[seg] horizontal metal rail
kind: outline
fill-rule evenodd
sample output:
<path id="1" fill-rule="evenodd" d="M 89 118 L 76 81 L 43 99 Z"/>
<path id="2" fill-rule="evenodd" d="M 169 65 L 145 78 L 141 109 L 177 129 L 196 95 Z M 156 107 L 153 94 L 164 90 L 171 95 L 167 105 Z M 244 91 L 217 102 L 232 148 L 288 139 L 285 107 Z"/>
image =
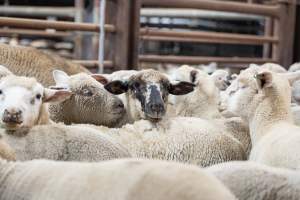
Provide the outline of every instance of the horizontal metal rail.
<path id="1" fill-rule="evenodd" d="M 276 60 L 270 59 L 255 58 L 235 57 L 207 57 L 187 56 L 171 56 L 151 55 L 141 55 L 139 56 L 139 60 L 140 62 L 161 63 L 166 63 L 187 64 L 201 64 L 213 62 L 222 63 L 236 63 L 240 64 L 247 63 L 257 63 L 276 62 Z"/>
<path id="2" fill-rule="evenodd" d="M 142 0 L 142 6 L 144 7 L 148 7 L 171 8 L 184 8 L 193 9 L 212 10 L 216 11 L 235 12 L 239 13 L 252 14 L 266 16 L 275 17 L 279 18 L 280 16 L 279 9 L 280 9 L 278 5 L 271 5 L 251 4 L 234 2 L 230 2 L 211 0 Z"/>
<path id="3" fill-rule="evenodd" d="M 4 28 L 6 29 L 0 29 L 0 36 L 37 36 L 51 38 L 64 37 L 68 37 L 72 36 L 72 34 L 67 32 L 57 31 L 49 31 L 39 30 L 21 29 L 8 29 Z"/>
<path id="4" fill-rule="evenodd" d="M 165 41 L 188 42 L 201 42 L 214 43 L 237 44 L 251 44 L 258 45 L 256 44 L 274 43 L 278 43 L 278 38 L 266 36 L 260 36 L 241 34 L 218 33 L 214 32 L 194 31 L 181 31 L 161 30 L 144 28 L 140 30 L 141 39 L 145 40 L 160 41 Z"/>
<path id="5" fill-rule="evenodd" d="M 67 31 L 67 30 L 74 31 L 82 31 L 95 32 L 99 32 L 100 30 L 99 26 L 97 24 L 87 23 L 76 23 L 72 22 L 54 21 L 42 20 L 30 19 L 16 18 L 4 17 L 0 17 L 0 26 L 16 27 L 20 28 L 39 29 L 53 29 Z M 105 31 L 108 32 L 115 32 L 116 30 L 115 26 L 110 24 L 105 24 Z"/>
<path id="6" fill-rule="evenodd" d="M 45 17 L 52 16 L 61 17 L 65 17 L 74 18 L 76 10 L 72 7 L 54 7 L 34 6 L 13 6 L 9 5 L 11 6 L 0 6 L 0 11 L 1 15 L 18 16 L 28 16 Z"/>

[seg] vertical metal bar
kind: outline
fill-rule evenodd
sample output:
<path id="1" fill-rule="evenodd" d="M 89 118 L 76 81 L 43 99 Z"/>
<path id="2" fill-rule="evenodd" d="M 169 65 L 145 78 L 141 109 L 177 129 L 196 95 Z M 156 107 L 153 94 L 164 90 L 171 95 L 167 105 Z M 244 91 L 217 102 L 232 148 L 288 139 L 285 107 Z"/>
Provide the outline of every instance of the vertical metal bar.
<path id="1" fill-rule="evenodd" d="M 272 18 L 268 17 L 266 18 L 265 19 L 264 34 L 265 37 L 272 36 Z M 264 43 L 263 50 L 263 58 L 268 58 L 270 57 L 271 47 L 270 43 L 266 43 L 265 45 Z"/>
<path id="2" fill-rule="evenodd" d="M 104 58 L 105 44 L 104 46 L 105 40 L 105 32 L 104 28 L 105 22 L 105 16 L 106 0 L 101 0 L 100 7 L 100 13 L 99 18 L 100 16 L 99 23 L 100 28 L 99 41 L 99 53 L 98 57 L 99 65 L 98 73 L 103 73 L 104 71 Z"/>

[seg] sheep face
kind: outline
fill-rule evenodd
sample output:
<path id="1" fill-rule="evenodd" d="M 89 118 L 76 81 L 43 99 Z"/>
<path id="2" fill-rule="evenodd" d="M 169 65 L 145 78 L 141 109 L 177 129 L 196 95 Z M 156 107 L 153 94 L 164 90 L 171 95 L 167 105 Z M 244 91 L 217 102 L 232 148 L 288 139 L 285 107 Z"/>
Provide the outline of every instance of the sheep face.
<path id="1" fill-rule="evenodd" d="M 210 76 L 205 72 L 186 65 L 183 65 L 174 71 L 171 78 L 177 81 L 183 81 L 190 82 L 196 85 L 196 92 L 201 95 L 197 97 L 199 101 L 204 100 L 208 100 L 210 97 L 219 95 L 215 93 L 218 92 L 215 82 L 214 77 Z M 199 97 L 201 96 L 202 98 Z"/>
<path id="2" fill-rule="evenodd" d="M 50 88 L 62 89 L 66 88 L 70 90 L 73 94 L 68 100 L 61 103 L 57 105 L 50 105 L 50 110 L 51 116 L 54 120 L 59 119 L 58 121 L 63 121 L 68 124 L 75 123 L 88 123 L 92 124 L 109 126 L 113 126 L 119 122 L 123 117 L 125 115 L 126 111 L 122 102 L 117 96 L 111 94 L 104 89 L 103 83 L 107 82 L 106 78 L 100 75 L 89 75 L 82 73 L 70 76 L 68 76 L 64 71 L 55 70 L 53 73 L 56 85 Z M 52 113 L 53 109 L 59 107 L 59 113 L 53 112 Z M 57 118 L 56 114 L 63 115 L 62 118 Z"/>
<path id="3" fill-rule="evenodd" d="M 105 87 L 107 90 L 114 94 L 121 94 L 127 92 L 131 106 L 132 107 L 137 108 L 128 112 L 138 112 L 136 113 L 131 113 L 132 115 L 137 116 L 143 119 L 147 119 L 152 121 L 156 121 L 162 119 L 166 112 L 168 99 L 168 94 L 179 95 L 183 95 L 193 91 L 194 84 L 186 82 L 178 82 L 173 84 L 169 80 L 165 75 L 157 71 L 153 70 L 143 70 L 133 75 L 126 81 L 121 81 L 119 80 L 108 83 Z"/>
<path id="4" fill-rule="evenodd" d="M 216 87 L 220 89 L 219 90 L 223 91 L 227 89 L 227 88 L 230 84 L 231 77 L 227 71 L 223 70 L 217 70 L 211 75 L 215 82 Z"/>
<path id="5" fill-rule="evenodd" d="M 259 106 L 266 98 L 270 98 L 274 101 L 279 101 L 285 103 L 287 106 L 290 102 L 291 96 L 291 90 L 288 79 L 288 75 L 284 74 L 280 75 L 265 69 L 257 69 L 249 68 L 240 74 L 236 80 L 232 83 L 233 87 L 227 89 L 231 89 L 229 94 L 228 101 L 228 110 L 248 120 L 254 116 L 255 111 Z"/>
<path id="6" fill-rule="evenodd" d="M 0 83 L 0 112 L 1 126 L 9 130 L 13 130 L 25 127 L 29 128 L 35 125 L 38 121 L 41 116 L 42 108 L 43 103 L 50 102 L 55 102 L 62 101 L 69 97 L 72 94 L 68 91 L 61 91 L 53 90 L 45 88 L 33 78 L 21 77 L 10 75 L 2 79 Z"/>

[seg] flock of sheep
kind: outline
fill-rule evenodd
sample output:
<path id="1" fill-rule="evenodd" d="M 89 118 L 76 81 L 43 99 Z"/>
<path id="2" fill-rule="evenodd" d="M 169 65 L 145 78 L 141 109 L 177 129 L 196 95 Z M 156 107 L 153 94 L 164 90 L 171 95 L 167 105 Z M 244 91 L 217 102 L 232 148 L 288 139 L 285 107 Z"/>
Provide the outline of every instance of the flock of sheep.
<path id="1" fill-rule="evenodd" d="M 279 65 L 268 63 L 260 66 L 252 64 L 237 75 L 229 75 L 225 70 L 215 70 L 211 75 L 200 69 L 185 65 L 175 69 L 168 73 L 150 69 L 138 71 L 117 71 L 111 74 L 92 74 L 82 67 L 55 55 L 26 47 L 19 47 L 0 44 L 0 200 L 107 199 L 116 200 L 167 199 L 244 200 L 257 199 L 265 200 L 300 199 L 300 152 L 300 126 L 300 106 L 300 64 L 295 64 L 287 71 Z"/>

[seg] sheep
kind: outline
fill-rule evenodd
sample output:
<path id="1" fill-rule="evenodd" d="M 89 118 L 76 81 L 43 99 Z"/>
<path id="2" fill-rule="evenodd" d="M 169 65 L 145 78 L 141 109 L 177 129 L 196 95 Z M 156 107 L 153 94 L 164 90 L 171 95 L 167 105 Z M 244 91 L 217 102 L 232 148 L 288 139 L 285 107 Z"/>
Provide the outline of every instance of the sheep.
<path id="1" fill-rule="evenodd" d="M 287 71 L 285 68 L 278 64 L 274 63 L 266 63 L 262 65 L 259 67 L 266 69 L 267 69 L 274 72 L 279 73 L 286 73 Z M 251 68 L 251 63 L 250 66 Z"/>
<path id="2" fill-rule="evenodd" d="M 105 77 L 99 76 L 95 74 L 89 75 L 81 73 L 70 76 L 64 72 L 59 70 L 54 70 L 53 75 L 56 85 L 50 88 L 63 89 L 67 89 L 72 91 L 72 96 L 68 99 L 62 102 L 54 104 L 50 104 L 49 109 L 51 119 L 56 122 L 64 122 L 65 124 L 82 123 L 86 123 L 111 127 L 119 127 L 126 123 L 126 111 L 123 103 L 120 98 L 106 91 L 103 85 L 108 81 Z"/>
<path id="3" fill-rule="evenodd" d="M 98 125 L 103 125 L 112 127 L 116 126 L 120 126 L 124 123 L 122 122 L 125 111 L 120 100 L 101 88 L 104 86 L 94 83 L 91 85 L 86 85 L 83 83 L 73 83 L 76 87 L 72 85 L 69 87 L 76 89 L 72 98 L 66 101 L 65 104 L 62 103 L 57 107 L 50 110 L 53 111 L 52 116 L 54 121 L 60 121 L 67 124 L 74 123 L 92 123 Z M 9 69 L 13 73 L 16 75 L 34 77 L 45 86 L 51 86 L 55 84 L 55 82 L 52 76 L 52 72 L 57 69 L 72 75 L 80 73 L 85 73 L 90 74 L 90 72 L 84 68 L 49 52 L 43 52 L 33 48 L 16 46 L 18 47 L 13 47 L 4 44 L 0 44 L 0 63 Z M 62 116 L 56 113 L 61 109 L 69 114 Z M 103 116 L 104 112 L 106 116 L 98 117 L 100 112 Z M 97 75 L 90 75 L 93 77 L 97 80 Z M 88 107 L 84 105 L 88 102 L 96 102 L 94 103 L 88 103 Z M 91 83 L 94 81 L 83 81 Z M 92 100 L 87 98 L 93 96 Z M 103 106 L 104 102 L 106 102 L 106 106 Z M 89 79 L 86 75 L 85 79 Z"/>
<path id="4" fill-rule="evenodd" d="M 33 78 L 21 77 L 10 75 L 3 78 L 0 83 L 0 126 L 1 124 L 0 134 L 3 140 L 14 149 L 18 160 L 29 160 L 42 158 L 46 159 L 70 161 L 96 161 L 127 157 L 131 156 L 124 147 L 113 140 L 108 136 L 94 129 L 69 126 L 53 123 L 49 120 L 49 116 L 46 103 L 62 101 L 70 96 L 72 92 L 65 90 L 56 90 L 45 88 Z"/>
<path id="5" fill-rule="evenodd" d="M 194 84 L 187 82 L 175 82 L 177 83 L 170 82 L 167 76 L 155 70 L 149 69 L 147 70 L 143 70 L 130 76 L 125 80 L 122 78 L 118 80 L 110 81 L 104 86 L 106 90 L 113 94 L 118 95 L 122 94 L 125 96 L 122 97 L 127 113 L 127 122 L 130 123 L 141 119 L 145 119 L 153 121 L 158 121 L 162 119 L 166 114 L 168 98 L 169 94 L 178 95 L 183 95 L 193 91 Z M 106 78 L 102 76 L 104 79 Z"/>
<path id="6" fill-rule="evenodd" d="M 291 89 L 290 84 L 300 78 L 300 72 L 278 74 L 265 69 L 254 69 L 252 68 L 240 74 L 237 80 L 237 88 L 232 93 L 228 100 L 228 110 L 238 115 L 249 123 L 250 133 L 252 144 L 252 149 L 250 155 L 250 160 L 265 164 L 272 166 L 294 169 L 298 169 L 300 165 L 300 155 L 297 151 L 300 141 L 300 136 L 299 134 L 300 128 L 294 125 L 290 107 L 291 107 Z"/>
<path id="7" fill-rule="evenodd" d="M 183 116 L 188 116 L 199 117 L 205 119 L 220 118 L 222 114 L 220 114 L 217 106 L 219 102 L 219 89 L 216 87 L 214 78 L 213 78 L 206 73 L 200 70 L 198 70 L 192 67 L 187 66 L 182 66 L 173 72 L 172 79 L 180 81 L 190 82 L 196 85 L 194 91 L 186 95 L 180 96 L 174 96 L 172 101 L 176 110 L 176 115 Z"/>
<path id="8" fill-rule="evenodd" d="M 120 71 L 116 71 L 110 74 L 102 74 L 107 80 L 108 82 L 112 81 L 119 80 L 125 81 L 129 79 L 130 77 L 131 76 L 139 72 L 136 70 L 118 70 Z"/>
<path id="9" fill-rule="evenodd" d="M 228 89 L 226 91 L 222 91 L 220 95 L 220 102 L 219 109 L 222 113 L 223 116 L 230 117 L 234 117 L 235 115 L 227 110 L 226 111 L 227 105 L 227 100 L 232 92 L 233 91 L 235 91 L 237 87 L 236 81 L 234 81 L 238 76 L 236 75 L 233 77 L 232 78 L 233 80 L 230 85 Z M 283 73 L 288 72 L 283 67 L 277 64 L 273 63 L 266 63 L 262 65 L 258 65 L 253 63 L 252 64 L 251 63 L 247 69 L 246 68 L 246 72 L 244 72 L 245 70 L 242 70 L 241 73 L 248 73 L 252 70 L 257 70 L 261 69 L 261 68 L 270 70 L 277 73 Z"/>
<path id="10" fill-rule="evenodd" d="M 300 199 L 300 177 L 299 173 L 293 170 L 283 169 L 271 167 L 253 162 L 231 162 L 223 163 L 207 168 L 206 171 L 213 174 L 215 176 L 225 184 L 237 198 L 237 199 L 250 200 L 284 200 L 282 199 L 296 200 Z"/>
<path id="11" fill-rule="evenodd" d="M 152 199 L 163 200 L 213 200 L 217 199 L 224 200 L 235 200 L 234 195 L 218 180 L 207 172 L 194 166 L 185 165 L 177 163 L 149 160 L 123 159 L 96 163 L 78 163 L 74 162 L 68 163 L 43 160 L 39 160 L 23 162 L 7 162 L 0 159 L 0 176 L 1 180 L 0 189 L 0 199 L 11 200 L 51 200 L 55 199 L 74 200 L 84 199 L 95 200 L 101 199 L 112 200 L 148 200 Z"/>
<path id="12" fill-rule="evenodd" d="M 83 72 L 86 73 L 91 73 L 83 67 L 60 57 L 54 54 L 45 51 L 41 51 L 34 48 L 28 47 L 16 46 L 12 46 L 4 44 L 0 44 L 0 64 L 6 67 L 13 73 L 16 75 L 34 77 L 42 84 L 47 87 L 54 84 L 54 80 L 52 78 L 52 71 L 56 69 L 65 71 L 68 74 L 74 74 Z"/>
<path id="13" fill-rule="evenodd" d="M 230 77 L 228 71 L 224 70 L 215 70 L 217 71 L 213 72 L 211 76 L 215 82 L 216 87 L 221 91 L 226 90 L 226 89 L 230 84 L 230 79 L 229 81 Z"/>
<path id="14" fill-rule="evenodd" d="M 186 82 L 181 82 L 171 83 L 167 77 L 158 71 L 150 70 L 144 70 L 130 77 L 128 81 L 115 80 L 105 85 L 106 89 L 115 94 L 120 94 L 126 92 L 129 107 L 134 109 L 129 111 L 138 119 L 144 119 L 133 124 L 129 124 L 117 129 L 111 129 L 104 127 L 94 127 L 99 130 L 115 139 L 129 151 L 133 157 L 142 157 L 168 160 L 172 160 L 206 166 L 217 163 L 232 160 L 241 160 L 246 159 L 244 150 L 240 142 L 231 135 L 226 134 L 226 130 L 221 130 L 206 120 L 195 118 L 176 117 L 172 118 L 165 115 L 168 102 L 168 93 L 175 94 L 185 94 L 193 90 L 194 84 Z"/>
<path id="15" fill-rule="evenodd" d="M 87 125 L 76 125 L 85 127 L 94 128 L 106 134 L 112 138 L 127 149 L 133 157 L 165 160 L 169 160 L 186 163 L 193 164 L 204 167 L 223 162 L 234 160 L 243 160 L 247 159 L 244 148 L 240 142 L 231 135 L 227 134 L 227 129 L 223 130 L 208 121 L 197 118 L 177 117 L 175 118 L 165 118 L 158 122 L 152 122 L 148 120 L 143 120 L 137 121 L 132 124 L 125 125 L 121 128 L 109 128 L 101 126 Z"/>
<path id="16" fill-rule="evenodd" d="M 290 72 L 295 72 L 299 70 L 300 70 L 300 63 L 295 63 L 291 65 L 288 70 Z"/>
<path id="17" fill-rule="evenodd" d="M 243 122 L 240 118 L 224 118 L 219 110 L 219 89 L 216 87 L 214 77 L 210 76 L 204 72 L 188 66 L 184 66 L 177 69 L 173 74 L 173 78 L 180 81 L 190 81 L 196 85 L 194 91 L 184 96 L 176 96 L 173 101 L 176 112 L 176 115 L 180 116 L 193 117 L 197 117 L 208 120 L 216 125 L 219 129 L 226 130 L 230 134 L 237 138 L 243 145 L 248 156 L 250 152 L 251 146 L 251 141 L 247 124 Z"/>

